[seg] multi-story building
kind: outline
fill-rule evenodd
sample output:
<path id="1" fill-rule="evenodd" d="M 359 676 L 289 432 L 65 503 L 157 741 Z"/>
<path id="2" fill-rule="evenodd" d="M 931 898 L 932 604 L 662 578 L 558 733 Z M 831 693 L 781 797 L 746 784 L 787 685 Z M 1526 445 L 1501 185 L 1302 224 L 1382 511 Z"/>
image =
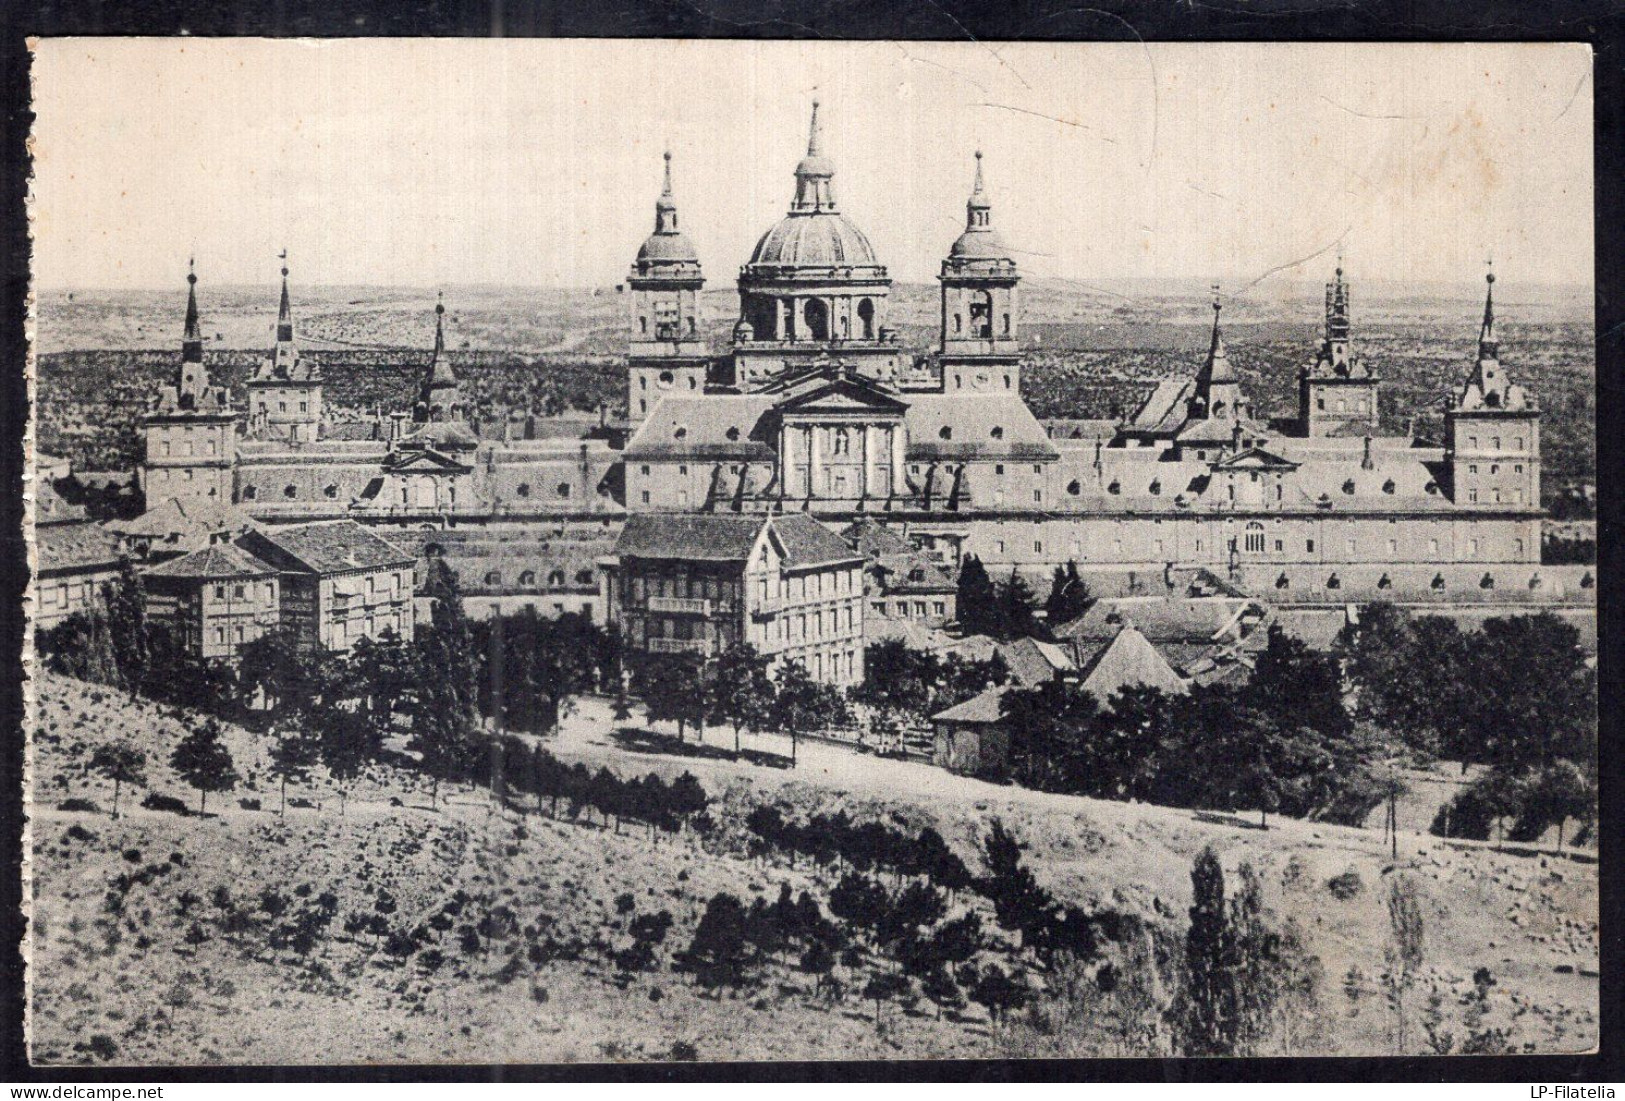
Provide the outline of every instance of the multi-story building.
<path id="1" fill-rule="evenodd" d="M 181 651 L 195 658 L 234 659 L 244 645 L 275 629 L 280 621 L 280 580 L 277 570 L 231 542 L 220 542 L 147 568 L 140 577 L 148 622 L 169 633 Z"/>
<path id="2" fill-rule="evenodd" d="M 891 320 L 890 275 L 859 226 L 840 206 L 816 106 L 805 156 L 795 167 L 793 200 L 738 271 L 739 311 L 725 348 L 713 350 L 698 307 L 704 269 L 680 221 L 669 156 L 654 224 L 629 273 L 628 432 L 624 448 L 612 431 L 584 431 L 576 438 L 518 438 L 510 423 L 476 424 L 464 405 L 445 339 L 442 306 L 415 405 L 359 427 L 323 419 L 319 371 L 303 365 L 284 279 L 276 347 L 250 388 L 249 420 L 241 436 L 227 394 L 206 384 L 194 292 L 189 294 L 180 383 L 165 388 L 147 421 L 149 501 L 226 498 L 264 525 L 346 518 L 387 531 L 406 552 L 445 556 L 481 611 L 529 606 L 545 611 L 605 608 L 583 565 L 611 550 L 629 516 L 806 514 L 841 528 L 863 519 L 917 549 L 949 576 L 972 553 L 994 574 L 1020 569 L 1041 585 L 1055 566 L 1073 560 L 1097 592 L 1138 592 L 1172 569 L 1203 569 L 1271 602 L 1345 603 L 1381 599 L 1484 603 L 1515 590 L 1530 600 L 1562 598 L 1565 582 L 1540 563 L 1539 410 L 1502 367 L 1488 299 L 1475 367 L 1448 406 L 1443 442 L 1382 434 L 1377 415 L 1381 384 L 1358 353 L 1342 265 L 1327 288 L 1324 342 L 1299 379 L 1298 418 L 1285 426 L 1262 421 L 1226 346 L 1217 295 L 1207 353 L 1191 376 L 1164 380 L 1128 418 L 1071 422 L 1053 435 L 1023 401 L 1019 264 L 998 230 L 978 157 L 964 227 L 941 263 L 938 334 L 930 352 L 904 347 Z"/>
<path id="3" fill-rule="evenodd" d="M 775 662 L 798 660 L 816 680 L 853 685 L 863 680 L 864 614 L 863 558 L 835 534 L 805 514 L 770 515 L 689 514 L 630 516 L 612 554 L 601 561 L 607 577 L 608 613 L 631 651 L 655 654 L 692 654 L 707 660 L 738 644 L 747 643 Z"/>
<path id="4" fill-rule="evenodd" d="M 413 638 L 415 626 L 415 557 L 353 521 L 336 521 L 250 531 L 240 537 L 237 544 L 280 575 L 279 620 L 292 629 L 300 646 L 345 652 L 363 637 L 375 638 L 389 630 L 406 642 Z"/>
<path id="5" fill-rule="evenodd" d="M 101 602 L 102 587 L 119 576 L 123 563 L 116 538 L 103 527 L 88 520 L 82 507 L 63 500 L 49 477 L 40 477 L 35 488 L 35 542 L 37 569 L 33 592 L 32 619 L 37 630 L 48 630 L 76 612 L 85 612 Z"/>

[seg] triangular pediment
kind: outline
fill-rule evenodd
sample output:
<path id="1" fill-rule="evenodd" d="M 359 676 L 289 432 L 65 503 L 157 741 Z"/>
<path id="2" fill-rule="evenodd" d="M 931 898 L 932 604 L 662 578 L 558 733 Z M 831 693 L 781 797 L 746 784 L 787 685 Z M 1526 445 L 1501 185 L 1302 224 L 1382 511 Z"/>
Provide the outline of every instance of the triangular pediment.
<path id="1" fill-rule="evenodd" d="M 780 414 L 812 414 L 816 413 L 871 412 L 901 415 L 908 409 L 907 403 L 879 388 L 857 379 L 841 378 L 795 394 L 775 405 Z"/>
<path id="2" fill-rule="evenodd" d="M 430 448 L 398 451 L 385 461 L 386 469 L 396 473 L 465 473 L 471 470 L 470 466 L 456 459 Z"/>
<path id="3" fill-rule="evenodd" d="M 1299 464 L 1259 447 L 1253 447 L 1214 463 L 1212 467 L 1216 470 L 1258 470 L 1262 469 L 1295 470 Z"/>

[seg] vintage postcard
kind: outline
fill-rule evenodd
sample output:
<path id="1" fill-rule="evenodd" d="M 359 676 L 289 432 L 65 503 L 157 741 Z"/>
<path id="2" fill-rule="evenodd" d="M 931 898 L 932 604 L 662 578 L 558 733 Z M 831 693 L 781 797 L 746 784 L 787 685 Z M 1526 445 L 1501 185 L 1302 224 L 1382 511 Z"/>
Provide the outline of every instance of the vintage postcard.
<path id="1" fill-rule="evenodd" d="M 309 1065 L 1578 1053 L 1599 1046 L 1592 52 L 1585 45 L 45 39 L 33 43 L 33 556 L 28 813 L 28 1044 L 37 1066 Z"/>

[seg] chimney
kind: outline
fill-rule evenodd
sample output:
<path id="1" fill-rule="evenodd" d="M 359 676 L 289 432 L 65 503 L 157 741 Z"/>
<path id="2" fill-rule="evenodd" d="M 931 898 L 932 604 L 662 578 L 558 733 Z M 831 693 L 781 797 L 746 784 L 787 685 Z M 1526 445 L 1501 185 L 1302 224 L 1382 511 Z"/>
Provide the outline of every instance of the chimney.
<path id="1" fill-rule="evenodd" d="M 599 424 L 600 429 L 607 429 L 607 415 L 608 409 L 607 402 L 598 402 Z"/>

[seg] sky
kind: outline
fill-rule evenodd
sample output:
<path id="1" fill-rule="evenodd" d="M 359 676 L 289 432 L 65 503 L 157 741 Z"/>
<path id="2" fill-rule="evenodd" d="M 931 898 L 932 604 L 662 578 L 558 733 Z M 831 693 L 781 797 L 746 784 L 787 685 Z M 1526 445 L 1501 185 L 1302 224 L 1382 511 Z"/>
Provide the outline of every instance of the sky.
<path id="1" fill-rule="evenodd" d="M 605 286 L 620 281 L 652 223 L 664 149 L 672 150 L 677 204 L 712 286 L 731 284 L 755 242 L 788 208 L 813 98 L 819 99 L 838 200 L 899 281 L 928 281 L 963 225 L 975 150 L 981 149 L 994 221 L 1028 273 L 1085 281 L 1196 276 L 1243 288 L 1275 280 L 1324 278 L 1338 246 L 1359 278 L 1464 283 L 1480 279 L 1488 255 L 1505 281 L 1589 286 L 1593 273 L 1591 54 L 1570 44 L 1073 44 L 404 40 L 275 41 L 186 39 L 46 39 L 35 48 L 35 271 L 40 288 L 160 288 L 178 284 L 194 254 L 201 279 L 224 284 L 272 283 L 284 247 L 297 280 L 309 284 Z"/>

